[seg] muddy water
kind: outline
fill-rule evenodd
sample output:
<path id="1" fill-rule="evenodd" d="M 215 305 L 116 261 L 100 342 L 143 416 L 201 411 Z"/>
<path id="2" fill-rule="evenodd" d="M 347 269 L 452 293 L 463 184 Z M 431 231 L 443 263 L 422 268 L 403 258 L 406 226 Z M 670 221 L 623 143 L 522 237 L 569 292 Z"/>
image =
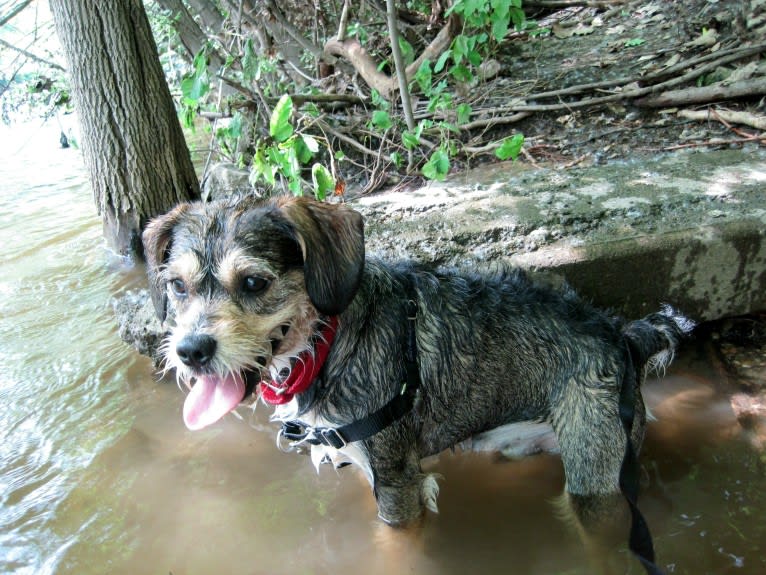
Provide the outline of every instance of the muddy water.
<path id="1" fill-rule="evenodd" d="M 210 430 L 187 432 L 181 420 L 182 394 L 173 383 L 158 383 L 147 361 L 119 342 L 109 304 L 111 295 L 142 283 L 141 273 L 105 251 L 77 151 L 57 149 L 57 131 L 44 128 L 25 136 L 2 134 L 0 193 L 0 554 L 0 573 L 121 574 L 359 574 L 410 573 L 428 575 L 459 573 L 588 574 L 589 570 L 577 538 L 556 516 L 553 501 L 564 486 L 559 459 L 545 455 L 508 463 L 488 455 L 446 453 L 425 463 L 429 470 L 441 473 L 440 515 L 429 515 L 418 532 L 395 532 L 377 523 L 371 490 L 353 469 L 314 471 L 307 457 L 277 451 L 266 410 L 241 410 L 242 419 L 228 417 Z M 764 487 L 764 457 L 737 425 L 725 391 L 705 352 L 689 347 L 665 378 L 648 383 L 647 399 L 659 421 L 652 423 L 644 456 L 647 471 L 640 503 L 652 528 L 660 563 L 670 573 L 697 574 L 766 573 L 766 497 Z"/>

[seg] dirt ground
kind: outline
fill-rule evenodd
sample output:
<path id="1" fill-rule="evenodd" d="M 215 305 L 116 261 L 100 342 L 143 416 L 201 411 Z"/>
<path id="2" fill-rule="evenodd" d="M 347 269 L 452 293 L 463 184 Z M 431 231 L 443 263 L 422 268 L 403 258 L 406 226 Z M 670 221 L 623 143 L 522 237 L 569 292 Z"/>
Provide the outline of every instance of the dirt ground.
<path id="1" fill-rule="evenodd" d="M 512 127 L 525 135 L 525 160 L 535 163 L 551 162 L 564 166 L 597 164 L 684 149 L 766 145 L 766 120 L 764 100 L 766 93 L 766 46 L 760 45 L 766 38 L 766 0 L 711 0 L 667 1 L 582 2 L 594 6 L 556 10 L 534 8 L 549 2 L 524 2 L 528 19 L 541 15 L 538 25 L 552 29 L 549 35 L 537 38 L 519 35 L 504 52 L 498 77 L 479 89 L 487 96 L 482 104 L 492 111 L 516 100 L 521 105 L 553 108 L 533 112 Z M 673 89 L 679 103 L 667 105 L 650 104 L 645 98 L 665 93 Z M 758 85 L 745 97 L 735 97 L 729 87 Z M 630 94 L 648 87 L 654 92 L 645 97 L 621 99 L 619 94 Z M 718 89 L 715 95 L 695 104 L 700 88 Z M 752 125 L 727 120 L 723 111 L 745 112 L 738 117 Z M 692 120 L 690 112 L 702 112 Z M 732 52 L 752 47 L 751 52 Z"/>

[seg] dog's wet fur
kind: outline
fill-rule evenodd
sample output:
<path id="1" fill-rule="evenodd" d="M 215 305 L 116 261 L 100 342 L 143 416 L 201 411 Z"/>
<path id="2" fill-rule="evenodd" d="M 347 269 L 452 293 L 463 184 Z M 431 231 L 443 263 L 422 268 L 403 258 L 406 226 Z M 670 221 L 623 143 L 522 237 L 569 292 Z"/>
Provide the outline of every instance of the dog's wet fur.
<path id="1" fill-rule="evenodd" d="M 498 266 L 487 272 L 432 268 L 407 261 L 395 263 L 365 258 L 362 216 L 347 206 L 297 198 L 264 201 L 247 197 L 206 204 L 184 204 L 149 223 L 143 236 L 152 296 L 159 316 L 172 315 L 175 321 L 164 347 L 167 366 L 190 386 L 202 377 L 238 377 L 252 393 L 254 381 L 279 377 L 310 342 L 328 316 L 339 316 L 338 330 L 321 374 L 309 389 L 275 411 L 276 419 L 298 419 L 307 424 L 339 426 L 364 417 L 389 401 L 400 389 L 404 376 L 408 299 L 417 302 L 416 331 L 417 355 L 421 387 L 414 410 L 374 436 L 338 449 L 315 445 L 315 459 L 349 460 L 361 466 L 371 483 L 381 519 L 394 526 L 416 523 L 426 508 L 434 509 L 438 488 L 434 477 L 422 472 L 420 459 L 474 438 L 484 449 L 488 437 L 508 442 L 499 430 L 516 423 L 520 429 L 545 424 L 553 429 L 567 480 L 564 499 L 585 531 L 607 524 L 619 492 L 618 479 L 627 439 L 617 411 L 622 382 L 635 382 L 635 415 L 631 438 L 637 450 L 643 441 L 646 413 L 639 389 L 648 369 L 664 367 L 693 324 L 668 307 L 630 324 L 583 303 L 569 288 L 555 289 L 536 282 L 518 269 Z"/>

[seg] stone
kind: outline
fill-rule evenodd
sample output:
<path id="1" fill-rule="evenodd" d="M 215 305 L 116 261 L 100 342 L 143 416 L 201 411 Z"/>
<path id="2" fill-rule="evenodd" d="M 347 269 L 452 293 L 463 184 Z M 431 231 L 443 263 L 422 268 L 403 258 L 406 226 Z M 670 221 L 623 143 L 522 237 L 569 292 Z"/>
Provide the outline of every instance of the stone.
<path id="1" fill-rule="evenodd" d="M 643 317 L 667 302 L 698 322 L 745 314 L 766 308 L 766 154 L 761 151 L 724 150 L 672 154 L 655 159 L 562 170 L 525 168 L 522 164 L 503 163 L 464 173 L 414 191 L 382 193 L 349 200 L 349 205 L 365 215 L 367 253 L 393 259 L 413 259 L 437 265 L 465 265 L 473 268 L 506 262 L 572 285 L 583 297 L 628 319 Z M 144 295 L 129 294 L 114 309 L 137 311 L 120 314 L 121 331 L 142 352 L 155 358 L 162 332 Z"/>

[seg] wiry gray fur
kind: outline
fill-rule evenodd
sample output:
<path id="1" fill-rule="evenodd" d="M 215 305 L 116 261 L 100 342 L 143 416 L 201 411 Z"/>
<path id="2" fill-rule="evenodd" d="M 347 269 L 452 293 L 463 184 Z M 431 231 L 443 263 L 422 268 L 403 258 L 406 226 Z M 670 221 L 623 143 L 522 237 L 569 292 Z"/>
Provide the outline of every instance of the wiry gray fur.
<path id="1" fill-rule="evenodd" d="M 233 207 L 225 204 L 181 209 L 152 223 L 144 238 L 150 262 L 150 277 L 157 278 L 155 301 L 166 306 L 163 282 L 171 280 L 167 266 L 185 249 L 201 255 L 205 286 L 189 286 L 189 293 L 213 292 L 217 302 L 225 290 L 215 286 L 215 270 L 226 249 L 244 249 L 256 258 L 274 259 L 273 268 L 291 279 L 283 283 L 276 276 L 263 296 L 269 303 L 269 314 L 260 315 L 258 300 L 241 296 L 243 303 L 235 308 L 248 316 L 252 331 L 273 336 L 278 325 L 259 325 L 277 314 L 275 310 L 300 301 L 317 309 L 302 312 L 304 318 L 337 312 L 340 325 L 323 370 L 310 389 L 276 412 L 281 417 L 296 417 L 310 424 L 339 426 L 364 417 L 387 403 L 400 389 L 404 376 L 408 299 L 417 302 L 416 337 L 421 388 L 414 410 L 375 436 L 342 449 L 342 453 L 363 466 L 372 483 L 381 519 L 398 526 L 418 519 L 426 506 L 435 507 L 436 483 L 421 471 L 420 459 L 490 430 L 515 422 L 548 423 L 555 432 L 566 475 L 566 492 L 583 525 L 594 522 L 619 490 L 618 477 L 627 442 L 618 413 L 619 390 L 624 381 L 635 381 L 635 418 L 631 436 L 638 450 L 644 436 L 645 412 L 640 390 L 647 368 L 664 365 L 693 324 L 669 308 L 627 325 L 583 302 L 570 289 L 556 290 L 532 281 L 524 272 L 512 268 L 483 273 L 433 269 L 415 264 L 365 260 L 360 216 L 346 207 L 322 205 L 306 200 L 262 204 L 251 201 L 237 207 L 249 223 L 241 238 L 227 229 L 214 230 L 204 222 Z M 250 364 L 266 364 L 291 353 L 281 341 L 275 341 L 273 355 Z M 285 339 L 295 338 L 300 321 L 288 322 Z M 219 237 L 226 232 L 235 245 L 223 246 Z M 303 350 L 312 333 L 300 334 Z M 303 263 L 294 263 L 297 248 L 303 255 Z M 299 271 L 306 278 L 304 286 L 295 280 Z M 207 317 L 194 323 L 204 327 Z"/>

